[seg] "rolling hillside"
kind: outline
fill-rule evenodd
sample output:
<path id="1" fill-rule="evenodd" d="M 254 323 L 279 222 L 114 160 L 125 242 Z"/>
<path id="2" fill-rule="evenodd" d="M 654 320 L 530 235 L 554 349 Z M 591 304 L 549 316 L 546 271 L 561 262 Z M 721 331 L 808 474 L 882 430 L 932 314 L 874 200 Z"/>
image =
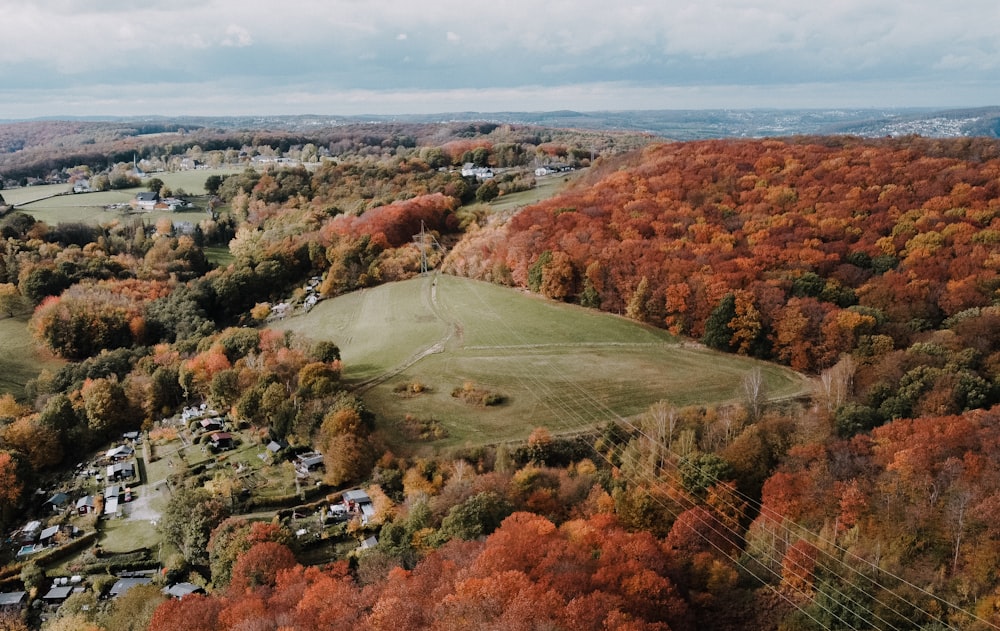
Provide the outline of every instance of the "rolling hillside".
<path id="1" fill-rule="evenodd" d="M 423 277 L 357 292 L 320 303 L 312 312 L 283 321 L 276 328 L 293 331 L 311 338 L 332 340 L 341 346 L 346 382 L 364 391 L 367 404 L 391 426 L 406 416 L 441 422 L 448 434 L 437 445 L 486 443 L 526 436 L 535 426 L 544 426 L 554 432 L 569 432 L 640 412 L 661 398 L 679 406 L 736 400 L 743 377 L 755 366 L 761 365 L 771 397 L 793 396 L 804 388 L 804 380 L 791 371 L 745 358 L 715 352 L 680 340 L 663 331 L 615 316 L 546 300 L 519 291 L 451 276 Z M 490 407 L 471 407 L 450 394 L 468 382 L 503 396 L 504 404 Z M 419 396 L 401 397 L 393 389 L 417 381 L 426 388 Z"/>

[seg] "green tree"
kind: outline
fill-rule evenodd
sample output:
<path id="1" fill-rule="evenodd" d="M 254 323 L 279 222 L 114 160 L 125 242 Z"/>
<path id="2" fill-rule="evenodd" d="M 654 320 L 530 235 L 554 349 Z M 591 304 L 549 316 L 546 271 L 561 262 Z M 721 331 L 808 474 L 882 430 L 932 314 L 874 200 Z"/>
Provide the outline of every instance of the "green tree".
<path id="1" fill-rule="evenodd" d="M 692 457 L 682 459 L 680 463 L 681 480 L 685 490 L 692 495 L 703 498 L 709 488 L 721 482 L 729 481 L 732 477 L 732 469 L 727 461 L 718 455 L 707 453 L 699 453 Z"/>
<path id="2" fill-rule="evenodd" d="M 498 183 L 493 179 L 488 179 L 477 188 L 475 196 L 476 200 L 481 203 L 487 203 L 498 197 L 500 192 Z"/>
<path id="3" fill-rule="evenodd" d="M 207 547 L 211 532 L 217 526 L 228 516 L 228 509 L 224 503 L 203 488 L 182 487 L 173 492 L 162 514 L 159 527 L 166 541 L 175 546 L 189 563 L 200 565 L 206 564 L 209 560 Z"/>
<path id="4" fill-rule="evenodd" d="M 97 379 L 86 385 L 81 391 L 83 398 L 89 428 L 98 436 L 105 436 L 126 427 L 130 419 L 134 418 L 132 409 L 128 398 L 122 385 L 115 379 L 102 379 Z"/>
<path id="5" fill-rule="evenodd" d="M 729 325 L 736 316 L 736 302 L 734 293 L 727 293 L 711 313 L 705 323 L 705 330 L 701 341 L 707 346 L 720 350 L 733 351 L 732 342 L 733 332 Z"/>
<path id="6" fill-rule="evenodd" d="M 442 521 L 441 534 L 449 539 L 473 540 L 490 534 L 500 526 L 501 522 L 513 512 L 513 506 L 503 497 L 492 491 L 486 491 L 472 496 L 460 504 L 453 506 Z"/>
<path id="7" fill-rule="evenodd" d="M 6 314 L 9 318 L 25 310 L 28 302 L 23 298 L 15 285 L 10 283 L 2 283 L 0 286 L 0 314 Z"/>
<path id="8" fill-rule="evenodd" d="M 218 175 L 210 175 L 206 180 L 204 186 L 205 189 L 208 194 L 213 196 L 218 194 L 219 190 L 223 183 L 225 177 Z"/>

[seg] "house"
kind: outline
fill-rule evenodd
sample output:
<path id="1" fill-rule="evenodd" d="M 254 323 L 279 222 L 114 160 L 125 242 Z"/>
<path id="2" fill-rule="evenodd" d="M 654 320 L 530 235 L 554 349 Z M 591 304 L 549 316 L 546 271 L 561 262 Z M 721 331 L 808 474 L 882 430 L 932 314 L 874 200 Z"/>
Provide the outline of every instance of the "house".
<path id="1" fill-rule="evenodd" d="M 152 583 L 152 577 L 128 577 L 126 578 L 119 578 L 112 587 L 109 593 L 109 598 L 116 598 L 120 595 L 126 592 L 133 587 L 140 585 L 146 585 Z"/>
<path id="2" fill-rule="evenodd" d="M 104 496 L 104 515 L 115 515 L 118 509 L 122 488 L 118 485 L 110 485 L 105 489 Z"/>
<path id="3" fill-rule="evenodd" d="M 155 207 L 160 198 L 159 193 L 157 192 L 141 192 L 136 194 L 135 198 L 129 202 L 132 208 L 138 210 L 152 211 Z"/>
<path id="4" fill-rule="evenodd" d="M 8 592 L 0 593 L 0 610 L 10 611 L 23 608 L 27 601 L 27 593 L 24 591 L 16 591 L 14 592 Z"/>
<path id="5" fill-rule="evenodd" d="M 209 432 L 220 432 L 223 428 L 223 424 L 222 419 L 218 418 L 202 419 L 199 424 L 203 431 Z"/>
<path id="6" fill-rule="evenodd" d="M 63 585 L 54 583 L 48 592 L 42 596 L 43 601 L 49 604 L 53 604 L 60 603 L 68 598 L 73 591 L 74 587 L 71 585 Z"/>
<path id="7" fill-rule="evenodd" d="M 472 163 L 465 163 L 461 171 L 461 175 L 464 177 L 475 177 L 478 181 L 482 181 L 494 178 L 494 173 L 492 169 L 488 167 L 477 167 Z"/>
<path id="8" fill-rule="evenodd" d="M 74 182 L 72 190 L 73 193 L 84 193 L 91 192 L 90 179 L 79 179 Z"/>
<path id="9" fill-rule="evenodd" d="M 306 475 L 310 472 L 324 466 L 323 455 L 317 452 L 310 452 L 312 453 L 301 454 L 297 457 L 296 470 L 301 475 Z"/>
<path id="10" fill-rule="evenodd" d="M 60 528 L 57 524 L 56 526 L 52 526 L 41 531 L 39 535 L 39 543 L 45 545 L 49 545 L 54 543 L 54 537 L 59 533 Z"/>
<path id="11" fill-rule="evenodd" d="M 128 445 L 122 445 L 109 449 L 105 454 L 105 459 L 112 461 L 118 461 L 127 459 L 132 457 L 134 453 L 134 449 Z"/>
<path id="12" fill-rule="evenodd" d="M 162 592 L 169 597 L 180 599 L 187 595 L 194 593 L 205 594 L 204 588 L 188 582 L 184 582 L 182 583 L 177 583 L 163 589 Z"/>
<path id="13" fill-rule="evenodd" d="M 50 505 L 53 511 L 59 512 L 69 501 L 69 496 L 66 494 L 61 492 L 57 492 L 44 503 Z"/>
<path id="14" fill-rule="evenodd" d="M 367 525 L 370 519 L 374 516 L 375 512 L 371 499 L 365 491 L 359 490 L 353 490 L 343 493 L 343 503 L 348 512 L 360 515 L 362 525 Z"/>
<path id="15" fill-rule="evenodd" d="M 32 543 L 37 540 L 38 535 L 41 529 L 41 522 L 33 519 L 20 530 L 20 538 L 21 543 Z"/>
<path id="16" fill-rule="evenodd" d="M 216 432 L 210 435 L 210 441 L 214 449 L 221 450 L 228 450 L 234 448 L 234 441 L 232 435 L 227 432 Z"/>
<path id="17" fill-rule="evenodd" d="M 363 550 L 375 548 L 378 544 L 377 537 L 373 535 L 369 537 L 362 541 L 360 545 L 360 549 Z"/>
<path id="18" fill-rule="evenodd" d="M 76 507 L 78 514 L 82 515 L 94 513 L 96 509 L 96 503 L 93 495 L 87 495 L 77 500 Z"/>
<path id="19" fill-rule="evenodd" d="M 106 471 L 106 478 L 108 481 L 121 480 L 131 478 L 135 476 L 134 464 L 132 463 L 118 462 L 111 465 L 108 465 Z"/>

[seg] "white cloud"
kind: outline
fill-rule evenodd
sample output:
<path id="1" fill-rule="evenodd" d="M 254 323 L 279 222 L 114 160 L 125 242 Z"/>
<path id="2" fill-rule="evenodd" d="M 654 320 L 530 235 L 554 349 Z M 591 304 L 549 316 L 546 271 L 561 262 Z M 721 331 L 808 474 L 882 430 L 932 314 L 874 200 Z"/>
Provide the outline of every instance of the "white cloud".
<path id="1" fill-rule="evenodd" d="M 277 11 L 272 0 L 146 0 L 142 3 L 105 0 L 87 5 L 67 0 L 0 0 L 5 41 L 0 50 L 0 85 L 12 90 L 127 80 L 152 73 L 177 84 L 197 85 L 204 76 L 283 91 L 306 85 L 421 95 L 438 94 L 437 90 L 481 92 L 535 85 L 557 90 L 576 84 L 593 86 L 621 82 L 658 89 L 736 85 L 815 84 L 876 85 L 895 82 L 941 86 L 960 80 L 965 86 L 991 82 L 1000 64 L 1000 41 L 994 34 L 1000 19 L 1000 4 L 993 0 L 840 0 L 820 4 L 793 0 L 639 0 L 611 3 L 604 0 L 510 0 L 501 6 L 455 0 L 422 3 L 409 0 L 300 0 Z M 621 109 L 630 106 L 623 93 Z"/>
<path id="2" fill-rule="evenodd" d="M 246 47 L 253 44 L 253 38 L 250 32 L 244 27 L 232 24 L 225 28 L 225 36 L 221 41 L 221 46 L 232 47 Z"/>

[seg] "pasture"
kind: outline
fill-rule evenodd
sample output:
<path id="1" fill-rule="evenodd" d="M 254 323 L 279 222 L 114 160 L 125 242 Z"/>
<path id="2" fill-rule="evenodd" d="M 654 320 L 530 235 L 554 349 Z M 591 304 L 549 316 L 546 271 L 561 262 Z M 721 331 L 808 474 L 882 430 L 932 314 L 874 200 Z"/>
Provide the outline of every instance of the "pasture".
<path id="1" fill-rule="evenodd" d="M 67 222 L 81 222 L 104 225 L 130 218 L 140 218 L 152 225 L 163 216 L 175 221 L 186 221 L 195 223 L 207 217 L 205 210 L 205 200 L 192 199 L 196 207 L 176 212 L 155 212 L 129 213 L 119 210 L 107 210 L 108 205 L 127 204 L 138 192 L 147 190 L 144 186 L 135 188 L 101 192 L 70 194 L 70 184 L 57 184 L 2 190 L 6 203 L 15 205 L 17 209 L 51 225 Z M 159 178 L 174 191 L 182 190 L 188 195 L 203 198 L 206 194 L 204 184 L 209 175 L 226 175 L 242 171 L 238 168 L 198 170 L 156 173 L 149 175 L 144 182 L 153 177 Z"/>
<path id="2" fill-rule="evenodd" d="M 664 399 L 679 407 L 739 400 L 742 379 L 755 365 L 761 368 L 769 395 L 775 398 L 797 395 L 806 387 L 803 378 L 786 368 L 709 350 L 673 337 L 664 331 L 612 315 L 550 301 L 520 291 L 456 277 L 428 276 L 357 292 L 321 303 L 308 314 L 292 317 L 273 326 L 315 339 L 329 339 L 341 346 L 345 382 L 359 389 L 396 449 L 406 444 L 400 426 L 407 415 L 421 421 L 437 421 L 448 435 L 432 443 L 436 448 L 525 438 L 535 426 L 544 426 L 554 433 L 569 433 L 642 412 L 655 402 Z M 468 382 L 504 397 L 502 405 L 478 408 L 452 396 L 452 391 Z M 418 381 L 424 392 L 402 396 L 397 390 Z"/>
<path id="3" fill-rule="evenodd" d="M 64 362 L 46 354 L 38 349 L 26 326 L 30 315 L 24 315 L 16 317 L 0 319 L 0 394 L 9 393 L 20 398 L 27 381 L 37 376 L 44 367 L 56 371 Z"/>

